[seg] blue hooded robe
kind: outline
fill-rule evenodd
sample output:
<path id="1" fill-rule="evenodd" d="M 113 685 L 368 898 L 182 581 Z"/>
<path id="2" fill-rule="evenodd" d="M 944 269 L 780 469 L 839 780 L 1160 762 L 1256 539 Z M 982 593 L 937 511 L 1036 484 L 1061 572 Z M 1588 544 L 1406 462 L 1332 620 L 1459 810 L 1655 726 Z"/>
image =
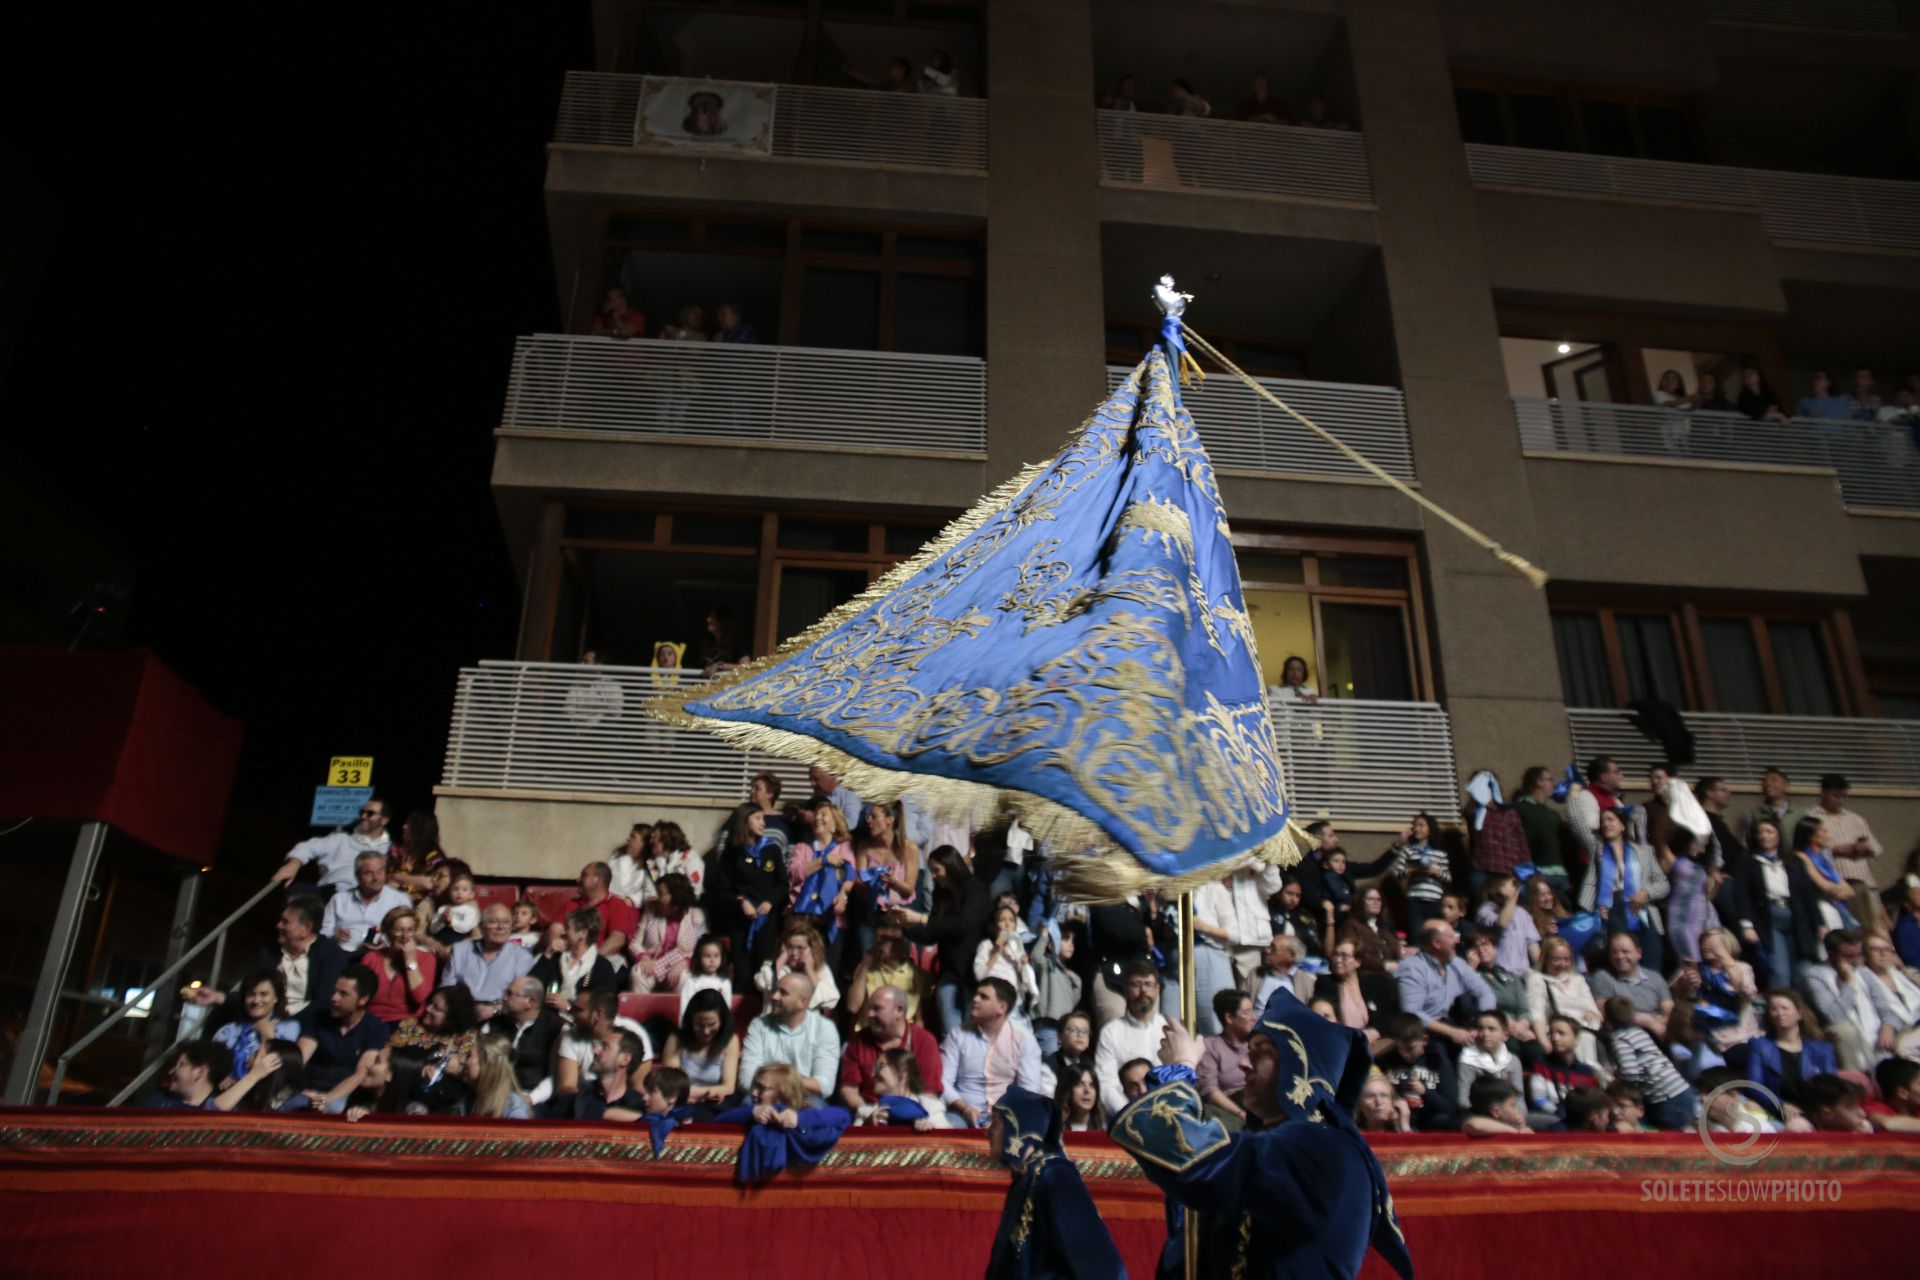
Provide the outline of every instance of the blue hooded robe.
<path id="1" fill-rule="evenodd" d="M 1266 1128 L 1231 1134 L 1206 1115 L 1190 1067 L 1159 1067 L 1149 1077 L 1149 1091 L 1119 1114 L 1109 1133 L 1169 1196 L 1170 1221 L 1177 1206 L 1196 1211 L 1201 1277 L 1244 1275 L 1250 1280 L 1358 1276 L 1370 1245 L 1406 1280 L 1414 1273 L 1382 1170 L 1351 1117 L 1370 1064 L 1362 1033 L 1322 1019 L 1284 987 L 1270 998 L 1255 1032 L 1268 1038 L 1279 1055 L 1278 1104 L 1286 1120 Z M 1160 1265 L 1160 1277 L 1180 1276 L 1182 1241 L 1174 1231 Z"/>
<path id="2" fill-rule="evenodd" d="M 1125 1266 L 1073 1162 L 1061 1148 L 1062 1119 L 1055 1102 L 1037 1093 L 1012 1085 L 993 1106 L 993 1116 L 1003 1124 L 1004 1141 L 1001 1159 L 1016 1175 L 1007 1196 L 986 1274 L 987 1280 L 1052 1280 L 1058 1276 L 1081 1280 L 1127 1280 Z"/>

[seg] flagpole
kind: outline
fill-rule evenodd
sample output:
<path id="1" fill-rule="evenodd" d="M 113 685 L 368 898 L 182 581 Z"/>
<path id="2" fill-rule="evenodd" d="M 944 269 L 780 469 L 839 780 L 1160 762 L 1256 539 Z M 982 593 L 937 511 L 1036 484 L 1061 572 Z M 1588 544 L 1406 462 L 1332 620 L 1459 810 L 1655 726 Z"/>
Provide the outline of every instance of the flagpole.
<path id="1" fill-rule="evenodd" d="M 1193 897 L 1191 890 L 1180 893 L 1178 902 L 1179 950 L 1180 1018 L 1188 1033 L 1195 1033 L 1197 1026 L 1197 986 L 1195 972 Z M 1199 1280 L 1199 1262 L 1198 1215 L 1189 1208 L 1183 1209 L 1184 1229 L 1182 1233 L 1184 1250 L 1184 1268 L 1186 1280 Z"/>

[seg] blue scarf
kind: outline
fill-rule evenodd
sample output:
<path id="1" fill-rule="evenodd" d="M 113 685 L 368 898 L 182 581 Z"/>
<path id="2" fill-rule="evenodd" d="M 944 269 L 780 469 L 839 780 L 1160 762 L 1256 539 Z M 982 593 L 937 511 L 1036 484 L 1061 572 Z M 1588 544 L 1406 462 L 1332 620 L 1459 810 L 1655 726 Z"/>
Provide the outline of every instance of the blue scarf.
<path id="1" fill-rule="evenodd" d="M 1731 1026 L 1739 1021 L 1740 997 L 1731 985 L 1730 979 L 1717 971 L 1702 965 L 1700 969 L 1701 987 L 1696 994 L 1694 1015 L 1696 1020 L 1705 1022 L 1717 1027 Z"/>
<path id="2" fill-rule="evenodd" d="M 735 1180 L 745 1183 L 759 1182 L 778 1174 L 794 1158 L 808 1164 L 816 1164 L 830 1151 L 851 1121 L 850 1113 L 840 1107 L 806 1107 L 798 1110 L 798 1126 L 790 1130 L 782 1126 L 754 1123 L 752 1105 L 743 1105 L 715 1115 L 714 1123 L 745 1124 L 747 1128 L 739 1154 Z"/>
<path id="3" fill-rule="evenodd" d="M 1634 845 L 1623 839 L 1621 846 L 1622 856 L 1618 864 L 1613 856 L 1611 846 L 1603 846 L 1599 856 L 1600 875 L 1595 902 L 1600 908 L 1611 908 L 1618 896 L 1621 900 L 1630 932 L 1641 932 L 1645 924 L 1638 909 L 1624 906 L 1639 892 L 1639 860 Z M 1625 864 L 1624 886 L 1613 883 L 1619 876 L 1619 864 Z"/>
<path id="4" fill-rule="evenodd" d="M 691 1106 L 678 1106 L 663 1114 L 647 1113 L 642 1117 L 650 1132 L 651 1148 L 655 1158 L 662 1154 L 667 1138 L 676 1127 L 692 1118 L 693 1112 Z"/>
<path id="5" fill-rule="evenodd" d="M 907 1096 L 890 1094 L 877 1097 L 877 1104 L 887 1110 L 889 1124 L 900 1125 L 910 1125 L 916 1121 L 927 1117 L 928 1113 L 920 1103 Z"/>
<path id="6" fill-rule="evenodd" d="M 825 936 L 829 943 L 837 938 L 841 928 L 840 918 L 833 912 L 833 905 L 843 887 L 851 878 L 877 894 L 883 890 L 888 867 L 872 867 L 856 873 L 846 866 L 828 863 L 808 876 L 799 889 L 792 911 L 796 916 L 825 917 L 830 921 Z"/>

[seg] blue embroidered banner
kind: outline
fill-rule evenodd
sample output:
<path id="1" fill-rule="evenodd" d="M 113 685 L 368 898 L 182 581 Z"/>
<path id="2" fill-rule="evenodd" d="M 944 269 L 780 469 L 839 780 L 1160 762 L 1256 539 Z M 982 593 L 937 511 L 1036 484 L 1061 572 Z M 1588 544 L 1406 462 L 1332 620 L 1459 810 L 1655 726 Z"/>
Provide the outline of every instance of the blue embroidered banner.
<path id="1" fill-rule="evenodd" d="M 1213 469 L 1158 347 L 1051 460 L 1022 474 L 960 518 L 917 555 L 774 655 L 655 705 L 656 715 L 705 728 L 744 747 L 821 764 L 871 799 L 906 797 L 938 813 L 1004 804 L 1038 837 L 1051 840 L 1065 886 L 1074 897 L 1107 901 L 1151 884 L 1174 890 L 1217 878 L 1228 862 L 1250 852 L 1288 863 L 1296 857 L 1255 646 Z"/>

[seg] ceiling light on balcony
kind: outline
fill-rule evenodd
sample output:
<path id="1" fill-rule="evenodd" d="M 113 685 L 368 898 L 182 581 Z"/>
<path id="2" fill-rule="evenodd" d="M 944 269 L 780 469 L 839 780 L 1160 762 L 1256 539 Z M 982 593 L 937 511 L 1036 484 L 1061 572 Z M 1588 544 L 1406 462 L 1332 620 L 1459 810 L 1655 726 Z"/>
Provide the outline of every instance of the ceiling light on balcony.
<path id="1" fill-rule="evenodd" d="M 1569 343 L 1562 342 L 1557 345 L 1556 351 L 1561 355 L 1565 355 L 1570 354 L 1572 349 Z"/>

